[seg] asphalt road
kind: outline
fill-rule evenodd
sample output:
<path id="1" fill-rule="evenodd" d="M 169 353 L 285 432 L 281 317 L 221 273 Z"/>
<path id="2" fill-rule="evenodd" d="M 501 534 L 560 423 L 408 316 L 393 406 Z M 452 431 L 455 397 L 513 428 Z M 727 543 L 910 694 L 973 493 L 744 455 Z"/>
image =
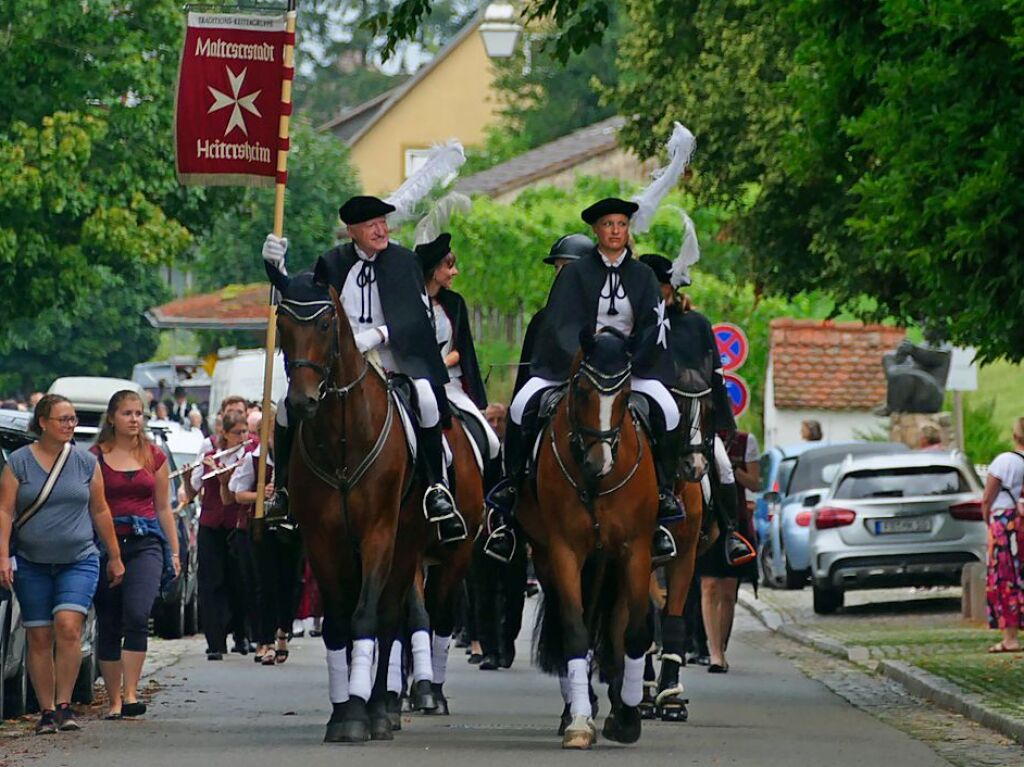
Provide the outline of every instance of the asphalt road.
<path id="1" fill-rule="evenodd" d="M 540 675 L 526 663 L 530 641 L 524 630 L 515 667 L 507 671 L 484 672 L 466 664 L 461 651 L 453 651 L 447 688 L 453 713 L 450 717 L 406 716 L 394 742 L 352 746 L 321 743 L 328 710 L 322 646 L 318 639 L 296 639 L 289 662 L 277 668 L 257 667 L 249 657 L 232 656 L 220 664 L 206 661 L 198 639 L 194 651 L 154 676 L 160 686 L 150 702 L 150 712 L 143 720 L 116 722 L 89 720 L 83 732 L 36 739 L 16 763 L 36 766 L 113 767 L 224 767 L 345 765 L 447 767 L 532 767 L 588 761 L 619 765 L 741 765 L 762 767 L 828 764 L 832 767 L 890 764 L 913 767 L 948 764 L 926 746 L 856 708 L 766 648 L 768 633 L 740 610 L 727 675 L 710 675 L 702 668 L 690 667 L 683 678 L 692 701 L 690 721 L 684 724 L 646 723 L 639 744 L 623 746 L 600 740 L 590 753 L 562 752 L 555 730 L 562 705 L 556 680 Z"/>

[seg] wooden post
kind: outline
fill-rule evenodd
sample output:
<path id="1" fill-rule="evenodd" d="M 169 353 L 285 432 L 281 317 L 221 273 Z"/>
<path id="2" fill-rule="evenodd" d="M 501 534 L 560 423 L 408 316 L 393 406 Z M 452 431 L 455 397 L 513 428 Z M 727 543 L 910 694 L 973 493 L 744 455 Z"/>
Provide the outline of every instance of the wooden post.
<path id="1" fill-rule="evenodd" d="M 296 22 L 295 1 L 289 0 L 286 25 L 286 41 L 283 53 L 284 74 L 281 93 L 282 109 L 279 125 L 279 141 L 273 232 L 277 237 L 282 237 L 284 232 L 283 226 L 292 92 Z M 265 349 L 264 383 L 260 429 L 260 453 L 258 461 L 256 498 L 254 518 L 261 519 L 265 516 L 264 499 L 269 442 L 273 420 L 270 416 L 272 404 L 272 390 L 276 341 L 276 325 L 277 299 L 276 292 L 272 287 L 270 294 Z"/>

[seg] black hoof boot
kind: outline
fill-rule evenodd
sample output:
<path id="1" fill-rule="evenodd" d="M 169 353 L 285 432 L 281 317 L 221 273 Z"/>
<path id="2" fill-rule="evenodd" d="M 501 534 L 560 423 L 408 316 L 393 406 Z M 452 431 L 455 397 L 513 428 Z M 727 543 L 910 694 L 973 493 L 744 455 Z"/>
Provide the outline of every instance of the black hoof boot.
<path id="1" fill-rule="evenodd" d="M 572 717 L 569 703 L 565 703 L 560 719 L 560 723 L 557 734 L 560 736 L 564 735 L 566 729 L 572 721 Z"/>
<path id="2" fill-rule="evenodd" d="M 392 731 L 399 731 L 402 729 L 401 718 L 402 708 L 399 694 L 394 692 L 387 692 L 385 700 L 385 706 Z"/>
<path id="3" fill-rule="evenodd" d="M 410 706 L 412 710 L 423 712 L 431 712 L 437 709 L 438 704 L 433 694 L 430 680 L 420 680 L 414 682 L 410 690 Z"/>
<path id="4" fill-rule="evenodd" d="M 656 710 L 656 699 L 657 685 L 653 682 L 644 682 L 642 700 L 638 707 L 642 719 L 648 720 L 652 720 L 657 717 Z"/>
<path id="5" fill-rule="evenodd" d="M 365 704 L 361 699 L 351 698 L 345 703 L 335 705 L 335 709 L 326 729 L 324 742 L 357 743 L 366 743 L 370 738 L 370 723 Z"/>
<path id="6" fill-rule="evenodd" d="M 641 715 L 638 707 L 623 705 L 613 709 L 605 720 L 602 732 L 607 739 L 618 743 L 631 744 L 639 740 L 641 733 Z"/>
<path id="7" fill-rule="evenodd" d="M 431 688 L 436 705 L 436 708 L 431 713 L 438 715 L 442 715 L 446 716 L 450 714 L 449 705 L 446 697 L 443 691 L 443 684 L 431 683 Z"/>
<path id="8" fill-rule="evenodd" d="M 666 722 L 686 722 L 688 718 L 687 704 L 689 701 L 685 696 L 683 685 L 679 682 L 679 673 L 683 663 L 682 656 L 673 653 L 663 652 L 662 656 L 661 671 L 656 699 L 656 714 L 659 719 Z"/>
<path id="9" fill-rule="evenodd" d="M 368 706 L 370 737 L 372 741 L 379 741 L 394 740 L 391 727 L 391 721 L 387 709 L 387 704 L 386 699 L 380 698 L 371 701 Z"/>
<path id="10" fill-rule="evenodd" d="M 491 671 L 500 669 L 500 663 L 496 654 L 492 653 L 488 653 L 483 655 L 479 665 L 479 670 Z"/>

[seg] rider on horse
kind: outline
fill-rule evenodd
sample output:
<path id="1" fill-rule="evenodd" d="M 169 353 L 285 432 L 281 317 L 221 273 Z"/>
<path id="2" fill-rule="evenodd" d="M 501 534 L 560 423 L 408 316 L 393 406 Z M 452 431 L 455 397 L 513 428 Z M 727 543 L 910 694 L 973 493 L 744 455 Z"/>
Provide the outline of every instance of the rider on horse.
<path id="1" fill-rule="evenodd" d="M 500 449 L 500 439 L 480 412 L 487 408 L 487 395 L 477 359 L 469 321 L 469 311 L 461 294 L 451 290 L 452 279 L 459 273 L 455 255 L 451 250 L 451 234 L 443 233 L 434 240 L 414 247 L 423 271 L 427 292 L 430 298 L 437 344 L 448 371 L 449 380 L 443 389 L 451 406 L 476 422 L 487 441 L 487 455 L 481 456 L 484 462 L 497 457 Z"/>
<path id="2" fill-rule="evenodd" d="M 736 427 L 711 323 L 703 314 L 683 305 L 672 284 L 672 262 L 662 255 L 648 254 L 638 259 L 653 270 L 660 285 L 661 294 L 667 305 L 665 316 L 671 321 L 668 336 L 671 357 L 676 366 L 676 381 L 686 380 L 690 389 L 710 390 L 713 404 L 714 432 L 735 432 Z M 728 457 L 720 438 L 715 436 L 714 452 L 720 478 L 724 483 L 714 505 L 719 512 L 720 522 L 725 533 L 725 557 L 729 564 L 743 563 L 756 556 L 756 551 L 749 541 L 737 531 L 737 494 Z M 682 277 L 680 287 L 690 285 L 691 281 L 688 274 Z"/>
<path id="3" fill-rule="evenodd" d="M 535 407 L 543 391 L 559 386 L 569 378 L 570 365 L 579 347 L 580 331 L 588 327 L 593 332 L 612 327 L 630 338 L 633 349 L 632 390 L 643 394 L 655 404 L 651 409 L 652 442 L 659 487 L 658 527 L 651 552 L 656 560 L 674 556 L 676 545 L 662 523 L 680 518 L 685 514 L 674 494 L 677 456 L 679 452 L 679 411 L 665 384 L 673 382 L 673 366 L 665 350 L 664 305 L 653 273 L 633 259 L 629 246 L 629 220 L 638 207 L 636 203 L 608 197 L 582 211 L 582 220 L 591 225 L 599 242 L 584 257 L 564 267 L 555 280 L 545 308 L 544 325 L 531 358 L 531 377 L 516 395 L 510 407 L 505 449 L 505 479 L 491 492 L 488 502 L 506 516 L 512 514 L 536 424 Z M 506 525 L 494 531 L 487 543 L 488 554 L 500 559 L 510 558 L 516 544 L 513 530 Z"/>
<path id="4" fill-rule="evenodd" d="M 417 440 L 427 485 L 423 501 L 424 515 L 432 523 L 455 519 L 465 535 L 465 524 L 446 485 L 443 464 L 441 405 L 446 402 L 441 392 L 449 377 L 438 351 L 421 267 L 414 253 L 390 241 L 386 217 L 395 207 L 375 197 L 354 196 L 341 206 L 338 212 L 351 240 L 319 256 L 330 285 L 336 289 L 351 326 L 358 349 L 365 354 L 375 351 L 385 371 L 402 373 L 410 378 L 415 388 L 418 408 Z M 279 454 L 277 495 L 273 513 L 280 516 L 287 505 L 286 487 L 292 428 L 286 426 L 275 435 Z M 265 242 L 263 256 L 269 268 L 282 268 L 288 241 L 270 234 Z"/>

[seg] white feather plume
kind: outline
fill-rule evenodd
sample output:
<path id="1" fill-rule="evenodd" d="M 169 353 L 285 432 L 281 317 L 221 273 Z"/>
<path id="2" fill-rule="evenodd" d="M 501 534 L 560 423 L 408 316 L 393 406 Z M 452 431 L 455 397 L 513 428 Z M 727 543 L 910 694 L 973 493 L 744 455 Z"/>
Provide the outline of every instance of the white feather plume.
<path id="1" fill-rule="evenodd" d="M 395 211 L 389 215 L 389 225 L 395 225 L 414 217 L 417 204 L 438 184 L 450 181 L 465 162 L 466 158 L 462 144 L 456 139 L 451 139 L 447 143 L 435 145 L 429 152 L 423 166 L 407 178 L 385 201 L 397 207 Z"/>
<path id="2" fill-rule="evenodd" d="M 692 133 L 679 122 L 675 122 L 673 132 L 667 144 L 669 162 L 665 167 L 655 170 L 652 176 L 652 182 L 643 190 L 632 198 L 640 207 L 632 218 L 630 228 L 635 233 L 643 233 L 648 231 L 658 207 L 664 198 L 677 183 L 688 165 L 696 146 L 696 140 Z"/>
<path id="3" fill-rule="evenodd" d="M 700 249 L 693 221 L 683 209 L 673 205 L 669 207 L 680 215 L 684 228 L 684 232 L 680 250 L 673 262 L 670 276 L 672 287 L 677 288 L 691 283 L 690 268 L 700 260 Z"/>
<path id="4" fill-rule="evenodd" d="M 431 209 L 417 224 L 414 233 L 414 243 L 417 245 L 433 241 L 448 228 L 448 224 L 454 212 L 466 214 L 471 210 L 472 204 L 470 198 L 462 193 L 450 192 L 438 200 Z"/>

